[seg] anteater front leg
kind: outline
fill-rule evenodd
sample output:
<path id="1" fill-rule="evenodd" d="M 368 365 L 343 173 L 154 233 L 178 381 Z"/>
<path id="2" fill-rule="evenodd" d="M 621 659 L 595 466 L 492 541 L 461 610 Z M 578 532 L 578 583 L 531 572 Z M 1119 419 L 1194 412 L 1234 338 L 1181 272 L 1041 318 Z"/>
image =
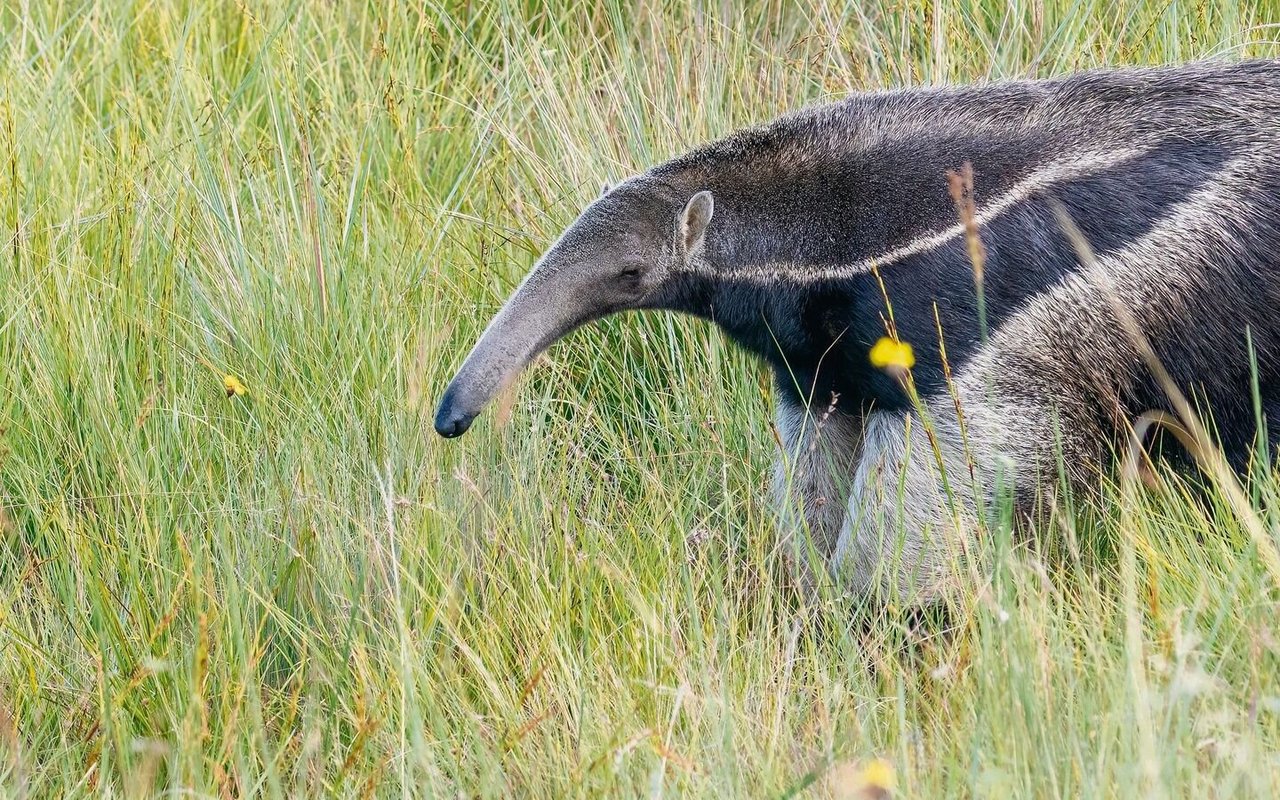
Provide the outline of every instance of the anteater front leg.
<path id="1" fill-rule="evenodd" d="M 908 605 L 926 605 L 946 595 L 974 541 L 977 518 L 973 487 L 962 441 L 955 427 L 944 413 L 931 419 L 929 431 L 915 413 L 882 411 L 867 414 L 860 456 L 854 467 L 846 517 L 831 558 L 831 572 L 842 587 L 858 595 L 879 594 L 883 600 Z"/>
<path id="2" fill-rule="evenodd" d="M 807 409 L 780 393 L 777 402 L 777 428 L 782 447 L 775 463 L 774 493 L 779 523 L 779 535 L 797 582 L 806 593 L 816 589 L 816 580 L 831 557 L 844 522 L 851 480 L 860 445 L 862 422 L 861 415 L 844 413 L 835 402 Z"/>

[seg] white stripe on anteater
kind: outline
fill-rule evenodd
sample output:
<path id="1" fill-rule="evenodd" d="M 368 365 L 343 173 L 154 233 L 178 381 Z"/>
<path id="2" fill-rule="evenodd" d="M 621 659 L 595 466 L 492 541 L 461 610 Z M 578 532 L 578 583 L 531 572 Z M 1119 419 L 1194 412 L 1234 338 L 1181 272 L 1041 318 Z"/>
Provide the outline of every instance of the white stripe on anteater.
<path id="1" fill-rule="evenodd" d="M 1124 164 L 1148 152 L 1144 149 L 1123 147 L 1111 151 L 1082 153 L 1046 165 L 995 198 L 979 205 L 974 220 L 979 227 L 984 226 L 1030 198 L 1068 182 L 1092 176 Z M 924 234 L 899 247 L 848 265 L 812 266 L 781 263 L 748 266 L 736 272 L 740 276 L 748 276 L 764 282 L 784 282 L 795 285 L 836 280 L 868 272 L 874 268 L 882 268 L 951 243 L 964 236 L 965 228 L 961 222 L 944 229 Z M 690 267 L 690 272 L 713 272 L 715 268 L 702 262 L 694 262 Z"/>

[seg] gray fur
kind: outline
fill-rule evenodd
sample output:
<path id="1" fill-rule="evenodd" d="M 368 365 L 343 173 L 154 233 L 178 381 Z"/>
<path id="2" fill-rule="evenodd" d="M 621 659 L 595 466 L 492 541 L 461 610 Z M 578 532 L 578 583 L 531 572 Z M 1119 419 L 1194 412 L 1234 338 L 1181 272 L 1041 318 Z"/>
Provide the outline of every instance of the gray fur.
<path id="1" fill-rule="evenodd" d="M 1076 488 L 1094 488 L 1129 420 L 1168 403 L 1114 314 L 1115 301 L 1132 311 L 1177 384 L 1213 413 L 1225 447 L 1242 464 L 1254 439 L 1246 329 L 1255 349 L 1265 409 L 1276 437 L 1280 404 L 1280 62 L 1258 62 L 1090 72 L 1054 80 L 861 94 L 794 113 L 691 152 L 617 185 L 591 204 L 546 254 L 490 326 L 445 393 L 436 422 L 442 435 L 462 434 L 483 404 L 550 341 L 585 322 L 625 309 L 666 309 L 707 317 L 775 368 L 781 453 L 775 476 L 783 541 L 815 550 L 845 587 L 921 600 L 943 595 L 966 574 L 984 504 L 1003 479 L 1023 509 L 1055 489 L 1059 458 Z M 990 335 L 982 337 L 966 242 L 943 174 L 969 161 L 974 166 L 977 220 L 987 256 L 985 286 Z M 913 377 L 926 419 L 893 377 L 870 367 L 866 352 L 884 332 L 883 282 L 899 334 L 917 348 Z M 1097 254 L 1084 263 L 1056 219 L 1064 208 Z M 936 325 L 945 333 L 951 381 L 942 368 Z"/>

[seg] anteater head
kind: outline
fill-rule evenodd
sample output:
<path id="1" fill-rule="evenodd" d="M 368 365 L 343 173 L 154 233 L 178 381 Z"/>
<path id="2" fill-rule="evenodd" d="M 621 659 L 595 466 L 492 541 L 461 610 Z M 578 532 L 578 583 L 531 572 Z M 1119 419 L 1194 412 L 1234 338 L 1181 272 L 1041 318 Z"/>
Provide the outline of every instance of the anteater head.
<path id="1" fill-rule="evenodd" d="M 608 191 L 588 207 L 541 258 L 485 330 L 444 393 L 435 418 L 435 431 L 448 438 L 464 434 L 485 405 L 516 378 L 525 366 L 558 339 L 586 323 L 620 311 L 661 306 L 680 276 L 697 267 L 702 258 L 704 235 L 713 215 L 713 200 L 710 191 L 681 192 L 668 183 L 640 175 Z"/>

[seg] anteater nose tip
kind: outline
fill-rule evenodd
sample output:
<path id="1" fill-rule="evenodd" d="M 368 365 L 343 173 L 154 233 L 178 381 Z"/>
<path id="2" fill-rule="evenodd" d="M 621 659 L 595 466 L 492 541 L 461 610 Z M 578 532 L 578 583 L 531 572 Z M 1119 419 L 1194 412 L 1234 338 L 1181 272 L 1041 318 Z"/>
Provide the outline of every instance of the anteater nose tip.
<path id="1" fill-rule="evenodd" d="M 452 438 L 456 437 L 462 433 L 461 426 L 459 423 L 453 421 L 437 422 L 435 426 L 436 433 L 445 438 Z"/>
<path id="2" fill-rule="evenodd" d="M 474 419 L 474 415 L 459 413 L 447 407 L 442 407 L 436 415 L 434 426 L 437 433 L 441 436 L 447 438 L 455 438 L 465 433 L 469 428 Z"/>

